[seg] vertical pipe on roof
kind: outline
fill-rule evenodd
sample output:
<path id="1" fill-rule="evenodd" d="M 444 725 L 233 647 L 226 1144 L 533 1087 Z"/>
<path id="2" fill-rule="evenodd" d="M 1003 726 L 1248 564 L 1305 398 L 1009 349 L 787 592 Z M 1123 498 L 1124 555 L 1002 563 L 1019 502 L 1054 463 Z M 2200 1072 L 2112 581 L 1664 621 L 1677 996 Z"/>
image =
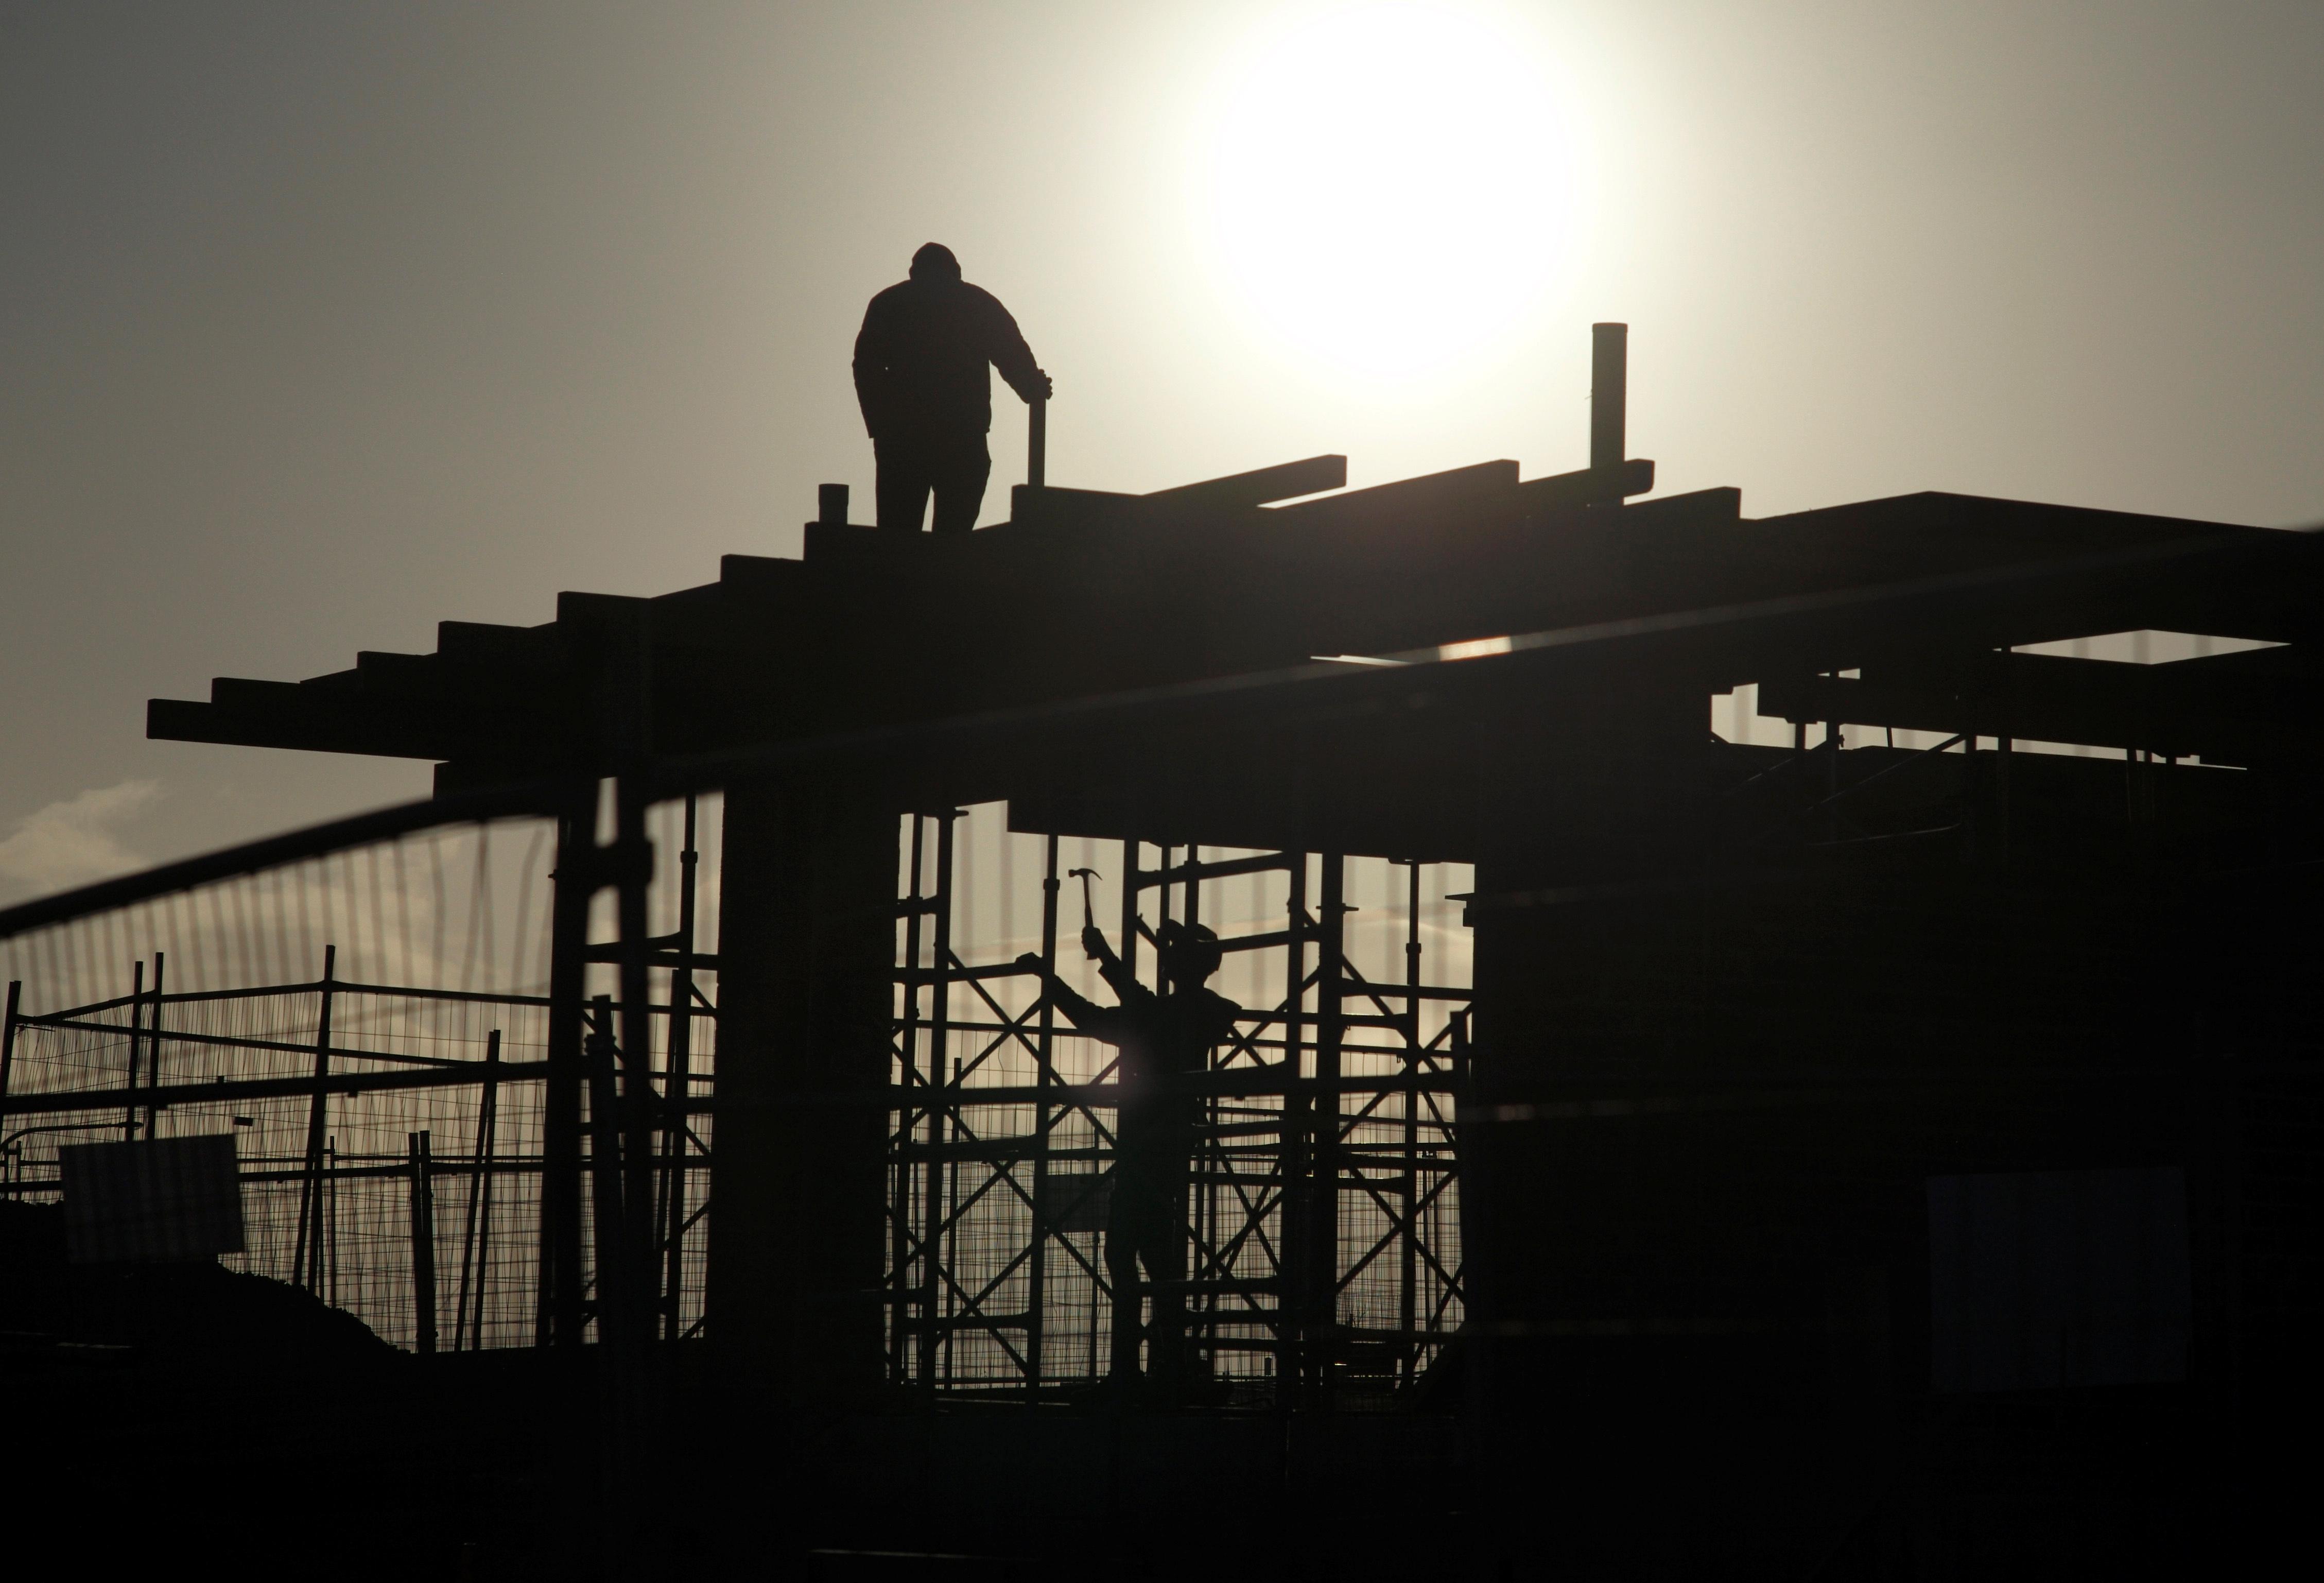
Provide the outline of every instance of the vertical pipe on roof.
<path id="1" fill-rule="evenodd" d="M 1610 475 L 1619 469 L 1626 458 L 1627 355 L 1627 323 L 1602 322 L 1592 325 L 1592 371 L 1590 467 L 1592 472 Z"/>

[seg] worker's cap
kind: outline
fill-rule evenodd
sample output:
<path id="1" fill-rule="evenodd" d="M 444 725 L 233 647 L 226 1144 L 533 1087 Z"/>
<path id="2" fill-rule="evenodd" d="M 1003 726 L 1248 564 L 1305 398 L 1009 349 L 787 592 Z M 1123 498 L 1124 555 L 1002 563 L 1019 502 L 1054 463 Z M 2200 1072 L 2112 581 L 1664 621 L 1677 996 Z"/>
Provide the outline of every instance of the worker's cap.
<path id="1" fill-rule="evenodd" d="M 1176 964 L 1202 977 L 1217 969 L 1222 959 L 1222 950 L 1215 932 L 1204 925 L 1185 923 L 1175 919 L 1165 921 L 1156 937 L 1160 952 Z"/>
<path id="2" fill-rule="evenodd" d="M 909 273 L 914 280 L 928 279 L 957 281 L 962 277 L 961 265 L 948 246 L 932 242 L 922 245 L 913 255 Z"/>

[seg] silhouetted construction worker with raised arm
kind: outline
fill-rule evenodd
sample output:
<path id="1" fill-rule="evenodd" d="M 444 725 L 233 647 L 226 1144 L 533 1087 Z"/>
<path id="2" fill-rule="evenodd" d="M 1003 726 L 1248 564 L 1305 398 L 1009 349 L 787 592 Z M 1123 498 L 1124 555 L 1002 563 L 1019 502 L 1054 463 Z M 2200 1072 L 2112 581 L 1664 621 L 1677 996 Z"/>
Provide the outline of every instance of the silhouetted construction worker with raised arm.
<path id="1" fill-rule="evenodd" d="M 1037 953 L 1019 956 L 1019 966 L 1042 974 L 1045 993 L 1078 1030 L 1120 1048 L 1116 1162 L 1103 1255 L 1113 1298 L 1111 1378 L 1117 1388 L 1126 1387 L 1139 1376 L 1140 1265 L 1152 1290 L 1149 1366 L 1157 1383 L 1173 1394 L 1184 1385 L 1188 1187 L 1202 1101 L 1200 1079 L 1209 1069 L 1211 1051 L 1231 1035 L 1240 1006 L 1204 986 L 1222 958 L 1213 930 L 1166 921 L 1157 937 L 1163 993 L 1148 989 L 1126 968 L 1094 924 L 1084 928 L 1083 945 L 1121 1004 L 1111 1008 L 1096 1005 L 1044 969 Z"/>
<path id="2" fill-rule="evenodd" d="M 991 419 L 989 367 L 994 367 L 1026 403 L 1048 399 L 1052 382 L 1038 366 L 1013 318 L 994 296 L 964 281 L 959 264 L 948 247 L 928 242 L 913 255 L 908 280 L 882 291 L 871 301 L 854 347 L 853 372 L 860 406 L 876 453 L 876 525 L 884 530 L 918 532 L 931 492 L 935 496 L 934 532 L 964 533 L 974 528 L 991 467 L 986 440 Z"/>

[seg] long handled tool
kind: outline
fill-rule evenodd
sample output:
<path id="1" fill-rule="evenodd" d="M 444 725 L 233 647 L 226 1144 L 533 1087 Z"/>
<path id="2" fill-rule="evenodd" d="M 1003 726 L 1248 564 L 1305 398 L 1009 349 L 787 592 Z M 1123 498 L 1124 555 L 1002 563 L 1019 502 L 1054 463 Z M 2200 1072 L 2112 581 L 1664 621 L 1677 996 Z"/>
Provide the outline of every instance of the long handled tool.
<path id="1" fill-rule="evenodd" d="M 1084 929 L 1095 928 L 1093 899 L 1090 886 L 1093 880 L 1102 876 L 1093 868 L 1077 867 L 1070 870 L 1068 876 L 1079 878 L 1082 882 L 1084 898 Z"/>

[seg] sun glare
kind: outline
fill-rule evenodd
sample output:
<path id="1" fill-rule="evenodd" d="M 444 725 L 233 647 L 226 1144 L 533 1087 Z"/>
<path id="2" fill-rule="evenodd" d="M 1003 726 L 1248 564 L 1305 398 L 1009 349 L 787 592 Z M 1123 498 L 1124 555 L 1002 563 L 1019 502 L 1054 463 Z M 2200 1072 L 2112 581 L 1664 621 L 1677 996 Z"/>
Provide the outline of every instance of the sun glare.
<path id="1" fill-rule="evenodd" d="M 1440 374 L 1483 356 L 1538 311 L 1565 264 L 1572 220 L 1568 144 L 1545 63 L 1513 32 L 1473 13 L 1425 5 L 1377 5 L 1305 13 L 1256 37 L 1221 80 L 1206 117 L 1195 181 L 1213 260 L 1231 301 L 1289 353 L 1334 372 L 1397 380 Z"/>

